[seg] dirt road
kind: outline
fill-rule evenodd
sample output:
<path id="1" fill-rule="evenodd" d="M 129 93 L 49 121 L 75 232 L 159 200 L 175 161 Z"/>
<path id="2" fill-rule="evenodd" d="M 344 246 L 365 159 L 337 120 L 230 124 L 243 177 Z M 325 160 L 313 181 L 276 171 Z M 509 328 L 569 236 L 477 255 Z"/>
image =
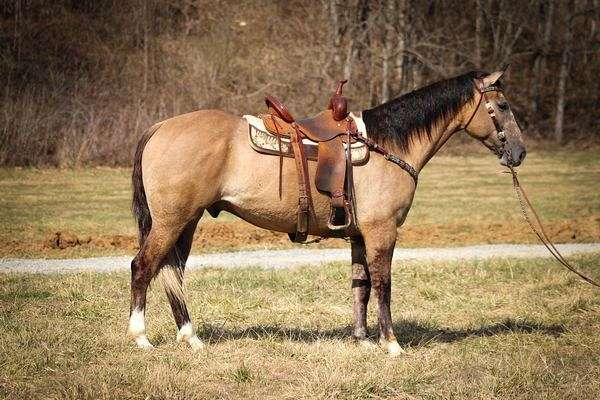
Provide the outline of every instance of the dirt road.
<path id="1" fill-rule="evenodd" d="M 187 270 L 205 267 L 225 267 L 230 268 L 256 266 L 275 269 L 335 262 L 350 262 L 350 249 L 322 249 L 298 248 L 287 250 L 264 250 L 217 253 L 192 256 L 188 259 Z M 439 248 L 396 248 L 394 256 L 394 262 L 428 260 L 434 261 L 483 259 L 497 257 L 535 258 L 540 257 L 550 257 L 546 249 L 540 245 L 479 245 L 474 246 Z M 76 259 L 0 259 L 0 272 L 5 273 L 9 272 L 51 274 L 59 273 L 102 272 L 124 271 L 129 269 L 131 256 L 119 256 Z M 591 243 L 587 244 L 564 244 L 558 246 L 565 256 L 575 253 L 581 253 L 600 252 L 600 243 Z"/>

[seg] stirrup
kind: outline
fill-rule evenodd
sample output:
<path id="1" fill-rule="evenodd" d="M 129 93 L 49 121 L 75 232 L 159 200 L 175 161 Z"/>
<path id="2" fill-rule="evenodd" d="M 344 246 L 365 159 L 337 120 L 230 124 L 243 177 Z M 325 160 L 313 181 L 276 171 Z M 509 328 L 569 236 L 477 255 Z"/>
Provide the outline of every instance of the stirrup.
<path id="1" fill-rule="evenodd" d="M 335 207 L 331 206 L 330 215 L 327 225 L 328 229 L 335 231 L 342 230 L 349 228 L 353 220 L 352 211 L 351 211 L 347 201 L 345 201 L 343 207 Z M 336 213 L 343 208 L 344 214 L 344 223 L 340 225 L 335 225 L 334 222 L 336 218 Z"/>

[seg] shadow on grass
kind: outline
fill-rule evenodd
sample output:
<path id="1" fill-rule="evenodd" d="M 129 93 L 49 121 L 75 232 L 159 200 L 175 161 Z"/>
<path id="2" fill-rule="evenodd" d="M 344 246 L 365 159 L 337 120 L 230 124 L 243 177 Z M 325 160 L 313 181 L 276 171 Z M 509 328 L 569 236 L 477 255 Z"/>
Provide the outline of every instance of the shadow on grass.
<path id="1" fill-rule="evenodd" d="M 555 324 L 549 325 L 528 321 L 518 321 L 507 319 L 497 323 L 470 329 L 460 329 L 442 328 L 413 320 L 405 320 L 394 323 L 394 329 L 400 346 L 422 347 L 432 343 L 451 343 L 463 340 L 468 338 L 483 337 L 514 333 L 539 334 L 557 337 L 565 332 L 565 326 Z M 260 325 L 239 329 L 230 329 L 205 323 L 198 331 L 199 337 L 208 343 L 215 343 L 246 338 L 264 340 L 288 340 L 302 342 L 314 342 L 319 340 L 338 339 L 349 339 L 352 334 L 352 327 L 348 326 L 327 330 L 288 328 L 280 326 L 266 325 Z M 376 333 L 377 327 L 370 327 L 370 332 Z M 376 339 L 376 335 L 371 335 L 369 339 Z"/>
<path id="2" fill-rule="evenodd" d="M 395 332 L 400 345 L 406 346 L 417 347 L 424 346 L 432 342 L 445 343 L 451 343 L 470 338 L 496 336 L 496 335 L 517 333 L 522 334 L 540 334 L 555 337 L 562 335 L 565 331 L 564 325 L 553 324 L 549 325 L 524 320 L 518 321 L 511 319 L 506 319 L 500 322 L 475 328 L 465 329 L 440 328 L 427 324 L 422 324 L 416 321 L 404 321 L 394 324 Z"/>

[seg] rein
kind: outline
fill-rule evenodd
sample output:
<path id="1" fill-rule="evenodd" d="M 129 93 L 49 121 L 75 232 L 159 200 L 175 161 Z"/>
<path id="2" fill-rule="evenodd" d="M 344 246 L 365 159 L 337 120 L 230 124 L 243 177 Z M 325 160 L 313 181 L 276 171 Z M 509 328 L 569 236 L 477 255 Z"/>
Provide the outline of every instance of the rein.
<path id="1" fill-rule="evenodd" d="M 508 167 L 512 175 L 513 185 L 523 215 L 525 220 L 531 229 L 552 255 L 560 264 L 580 277 L 580 278 L 594 286 L 600 287 L 600 284 L 594 281 L 594 280 L 580 272 L 565 259 L 547 235 L 545 228 L 540 219 L 538 214 L 533 207 L 517 176 L 517 173 L 510 164 Z M 527 207 L 530 210 L 539 228 L 536 228 L 527 211 Z"/>
<path id="2" fill-rule="evenodd" d="M 563 266 L 580 277 L 582 279 L 592 285 L 600 288 L 600 284 L 580 272 L 565 259 L 548 236 L 538 214 L 533 207 L 525 191 L 521 185 L 516 172 L 511 164 L 512 161 L 509 153 L 508 157 L 509 159 L 508 166 L 509 170 L 512 175 L 514 189 L 524 218 L 531 229 L 555 259 Z M 479 88 L 480 96 L 478 103 L 473 113 L 464 127 L 465 131 L 473 119 L 482 101 L 485 100 L 485 107 L 495 127 L 497 138 L 502 144 L 502 149 L 492 148 L 499 156 L 503 154 L 506 141 L 506 136 L 502 128 L 497 119 L 493 106 L 485 94 L 492 91 L 502 91 L 502 89 L 491 84 L 490 86 Z M 527 211 L 527 207 L 530 210 L 538 227 L 532 221 Z"/>

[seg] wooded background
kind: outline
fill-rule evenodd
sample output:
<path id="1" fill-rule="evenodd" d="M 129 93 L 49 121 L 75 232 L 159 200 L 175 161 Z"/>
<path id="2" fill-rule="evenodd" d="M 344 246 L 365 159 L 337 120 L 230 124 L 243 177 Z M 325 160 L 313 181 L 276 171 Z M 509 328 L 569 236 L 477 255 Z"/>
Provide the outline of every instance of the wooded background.
<path id="1" fill-rule="evenodd" d="M 0 107 L 0 165 L 128 165 L 139 134 L 154 122 L 182 113 L 205 108 L 218 108 L 237 114 L 263 112 L 263 95 L 273 93 L 284 99 L 296 115 L 307 115 L 325 107 L 329 95 L 341 77 L 350 78 L 347 91 L 352 109 L 363 110 L 428 83 L 475 69 L 494 70 L 504 63 L 512 64 L 505 80 L 507 97 L 529 139 L 558 142 L 599 140 L 598 118 L 600 64 L 599 59 L 600 0 L 465 0 L 404 0 L 238 1 L 212 0 L 5 0 L 0 3 L 0 82 L 3 91 Z"/>

